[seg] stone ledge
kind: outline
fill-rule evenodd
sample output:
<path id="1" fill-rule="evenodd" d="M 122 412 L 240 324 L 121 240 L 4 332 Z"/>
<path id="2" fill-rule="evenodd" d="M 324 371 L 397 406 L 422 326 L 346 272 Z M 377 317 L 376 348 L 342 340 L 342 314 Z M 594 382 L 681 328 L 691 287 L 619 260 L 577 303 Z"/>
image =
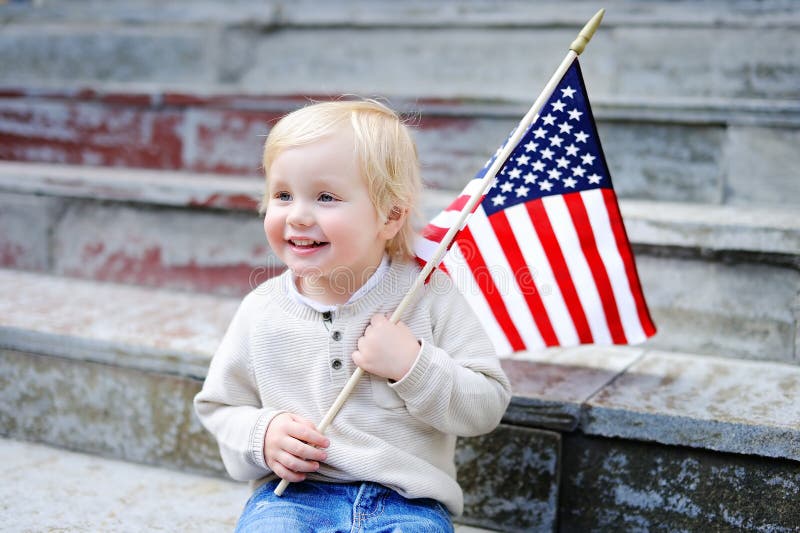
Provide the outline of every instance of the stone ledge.
<path id="1" fill-rule="evenodd" d="M 246 484 L 82 454 L 36 444 L 0 439 L 0 468 L 4 481 L 0 488 L 0 506 L 4 529 L 18 531 L 151 531 L 159 530 L 211 532 L 218 531 L 232 531 L 250 492 Z"/>
<path id="2" fill-rule="evenodd" d="M 160 530 L 204 532 L 232 531 L 239 515 L 250 494 L 247 484 L 84 454 L 27 442 L 0 439 L 0 469 L 4 482 L 0 487 L 0 507 L 5 529 L 16 531 L 150 531 Z M 481 533 L 489 530 L 456 524 L 455 533 Z"/>
<path id="3" fill-rule="evenodd" d="M 0 302 L 0 347 L 54 356 L 81 359 L 156 372 L 189 376 L 205 376 L 210 358 L 236 309 L 240 299 L 160 290 L 139 287 L 100 283 L 0 269 L 0 291 L 4 296 Z"/>
<path id="4" fill-rule="evenodd" d="M 152 170 L 60 165 L 37 163 L 0 162 L 0 190 L 24 194 L 84 198 L 194 208 L 206 208 L 255 211 L 261 196 L 263 184 L 259 179 L 213 174 Z M 787 207 L 731 206 L 621 199 L 620 204 L 629 238 L 633 244 L 660 247 L 674 247 L 713 252 L 732 251 L 797 257 L 800 253 L 800 210 Z M 424 198 L 423 212 L 430 218 L 453 199 L 455 192 L 428 190 Z"/>
<path id="5" fill-rule="evenodd" d="M 519 354 L 502 362 L 514 387 L 514 399 L 505 419 L 510 423 L 569 431 L 577 429 L 589 434 L 625 438 L 800 461 L 800 366 L 661 352 L 639 347 L 587 347 Z M 100 362 L 156 372 L 202 377 L 216 345 L 236 307 L 236 299 L 121 286 L 0 270 L 0 293 L 8 296 L 0 302 L 0 348 Z"/>
<path id="6" fill-rule="evenodd" d="M 188 25 L 244 25 L 267 28 L 286 27 L 314 28 L 319 27 L 523 27 L 574 26 L 579 29 L 595 11 L 583 2 L 544 1 L 533 4 L 518 1 L 504 2 L 503 9 L 493 9 L 493 4 L 478 0 L 462 1 L 457 4 L 418 1 L 397 3 L 387 0 L 351 0 L 334 4 L 307 0 L 289 2 L 277 0 L 262 2 L 239 0 L 221 5 L 215 2 L 193 2 L 193 9 L 188 10 L 181 6 L 165 6 L 152 0 L 119 6 L 95 1 L 72 2 L 69 8 L 56 4 L 41 4 L 32 9 L 28 6 L 7 5 L 0 8 L 0 22 L 39 22 L 53 20 L 79 24 L 88 20 L 121 24 L 153 24 L 176 23 Z M 637 26 L 702 27 L 713 29 L 724 27 L 792 28 L 800 26 L 800 15 L 797 9 L 784 2 L 740 2 L 722 7 L 717 2 L 698 2 L 691 11 L 670 2 L 639 2 L 627 0 L 607 0 L 604 5 L 608 12 L 603 22 L 603 27 Z M 154 7 L 165 8 L 157 15 Z"/>
<path id="7" fill-rule="evenodd" d="M 635 347 L 584 347 L 550 350 L 535 354 L 521 354 L 502 363 L 513 383 L 515 395 L 506 416 L 507 422 L 564 430 L 576 429 L 588 435 L 622 438 L 742 454 L 800 460 L 800 366 L 656 351 Z"/>
<path id="8" fill-rule="evenodd" d="M 249 92 L 247 87 L 231 87 L 210 82 L 188 92 L 147 83 L 105 81 L 82 86 L 80 81 L 53 83 L 42 79 L 34 85 L 14 85 L 0 82 L 0 97 L 8 103 L 16 101 L 63 102 L 134 106 L 149 108 L 229 109 L 233 111 L 268 112 L 281 116 L 312 100 L 325 100 L 338 97 L 338 94 L 265 94 L 261 91 Z M 600 121 L 669 123 L 673 124 L 800 127 L 800 103 L 790 98 L 769 98 L 710 96 L 608 95 L 600 94 L 591 98 L 593 114 Z M 509 120 L 511 125 L 525 114 L 532 102 L 508 98 L 488 98 L 462 96 L 454 98 L 405 97 L 395 94 L 390 102 L 395 109 L 411 117 L 423 116 L 430 119 L 453 118 L 485 118 Z"/>

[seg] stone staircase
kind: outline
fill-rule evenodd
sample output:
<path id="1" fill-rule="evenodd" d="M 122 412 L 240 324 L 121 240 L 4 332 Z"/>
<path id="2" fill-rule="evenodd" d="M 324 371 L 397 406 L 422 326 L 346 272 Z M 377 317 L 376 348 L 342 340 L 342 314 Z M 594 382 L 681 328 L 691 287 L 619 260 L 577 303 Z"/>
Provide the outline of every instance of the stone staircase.
<path id="1" fill-rule="evenodd" d="M 588 348 L 520 354 L 503 362 L 516 393 L 502 426 L 489 436 L 459 441 L 458 464 L 468 506 L 461 524 L 508 531 L 660 530 L 797 530 L 800 493 L 800 154 L 800 7 L 787 1 L 683 2 L 614 0 L 599 6 L 583 2 L 340 2 L 127 2 L 13 3 L 0 6 L 0 369 L 0 437 L 0 453 L 20 468 L 6 467 L 11 488 L 0 494 L 0 520 L 16 531 L 41 530 L 55 522 L 20 519 L 42 510 L 13 501 L 20 489 L 46 499 L 30 464 L 57 463 L 66 498 L 82 502 L 66 528 L 116 530 L 173 527 L 145 517 L 151 502 L 178 501 L 174 493 L 206 485 L 229 496 L 199 509 L 197 530 L 228 530 L 247 492 L 225 480 L 215 445 L 193 416 L 190 405 L 216 345 L 241 295 L 282 268 L 267 247 L 254 207 L 261 193 L 260 148 L 271 122 L 312 98 L 345 93 L 384 95 L 413 122 L 429 190 L 424 199 L 426 217 L 448 202 L 527 109 L 579 28 L 601 6 L 609 12 L 581 63 L 658 336 L 639 347 Z M 79 522 L 103 502 L 103 491 L 80 493 L 81 482 L 102 470 L 153 481 L 113 492 L 129 506 L 107 521 Z"/>

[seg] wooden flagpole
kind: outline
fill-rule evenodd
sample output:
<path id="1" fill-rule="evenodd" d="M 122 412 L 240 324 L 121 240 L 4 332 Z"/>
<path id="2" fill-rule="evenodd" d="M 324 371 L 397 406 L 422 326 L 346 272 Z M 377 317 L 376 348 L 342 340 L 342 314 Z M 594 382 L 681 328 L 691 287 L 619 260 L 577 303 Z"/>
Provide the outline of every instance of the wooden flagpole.
<path id="1" fill-rule="evenodd" d="M 482 179 L 482 185 L 472 196 L 462 209 L 456 222 L 449 228 L 432 257 L 425 265 L 413 284 L 390 318 L 390 323 L 397 323 L 402 315 L 415 298 L 417 293 L 434 268 L 440 263 L 447 251 L 450 243 L 486 192 L 500 169 L 525 133 L 528 127 L 535 119 L 576 57 L 581 54 L 599 26 L 605 13 L 605 9 L 600 9 L 584 27 L 570 46 L 569 51 L 532 106 L 519 123 L 513 134 L 508 140 L 490 168 Z M 324 434 L 343 405 L 365 372 L 358 366 L 316 429 Z M 290 482 L 283 479 L 274 491 L 274 495 L 281 496 Z"/>

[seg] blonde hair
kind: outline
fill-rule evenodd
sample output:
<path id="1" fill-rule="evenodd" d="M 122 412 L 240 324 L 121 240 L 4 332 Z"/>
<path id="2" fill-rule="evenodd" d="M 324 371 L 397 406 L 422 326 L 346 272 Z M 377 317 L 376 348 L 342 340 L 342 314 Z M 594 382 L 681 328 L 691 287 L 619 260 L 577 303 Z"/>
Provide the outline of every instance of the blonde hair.
<path id="1" fill-rule="evenodd" d="M 266 139 L 262 161 L 267 183 L 271 165 L 282 151 L 288 148 L 311 143 L 334 133 L 341 127 L 349 125 L 354 135 L 354 148 L 361 172 L 367 186 L 370 198 L 379 215 L 385 219 L 402 214 L 407 214 L 400 230 L 385 246 L 389 256 L 410 259 L 414 257 L 413 248 L 414 231 L 413 226 L 417 201 L 421 188 L 421 182 L 417 149 L 408 128 L 395 112 L 381 103 L 370 99 L 359 99 L 315 103 L 290 113 L 277 122 Z M 258 211 L 265 213 L 269 198 L 266 191 Z"/>

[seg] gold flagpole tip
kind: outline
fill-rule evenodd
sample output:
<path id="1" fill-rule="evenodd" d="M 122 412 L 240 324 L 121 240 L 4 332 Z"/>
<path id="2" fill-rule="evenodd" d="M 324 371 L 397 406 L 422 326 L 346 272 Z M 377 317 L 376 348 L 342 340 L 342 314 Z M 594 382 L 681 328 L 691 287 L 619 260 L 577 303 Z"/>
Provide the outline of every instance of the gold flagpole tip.
<path id="1" fill-rule="evenodd" d="M 606 9 L 600 9 L 583 28 L 579 33 L 578 37 L 574 40 L 570 46 L 570 49 L 580 55 L 584 50 L 586 46 L 591 39 L 602 20 Z"/>

